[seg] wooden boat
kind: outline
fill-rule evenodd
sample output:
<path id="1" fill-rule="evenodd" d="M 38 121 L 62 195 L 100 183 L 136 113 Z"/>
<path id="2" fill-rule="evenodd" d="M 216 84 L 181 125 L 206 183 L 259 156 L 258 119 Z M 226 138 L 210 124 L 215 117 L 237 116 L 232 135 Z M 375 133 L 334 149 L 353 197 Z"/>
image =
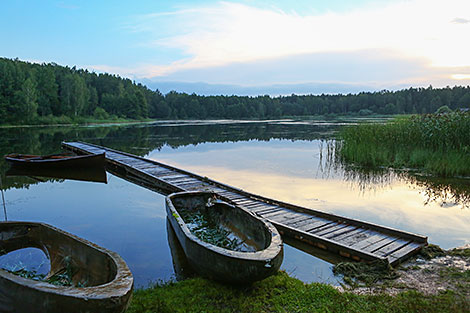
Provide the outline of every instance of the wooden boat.
<path id="1" fill-rule="evenodd" d="M 5 160 L 11 163 L 14 167 L 33 168 L 63 169 L 76 168 L 82 168 L 99 167 L 104 168 L 105 162 L 105 153 L 100 154 L 82 155 L 68 155 L 60 154 L 44 156 L 19 154 L 9 154 L 5 156 Z"/>
<path id="2" fill-rule="evenodd" d="M 280 235 L 274 226 L 265 220 L 254 215 L 240 208 L 217 199 L 215 194 L 208 192 L 197 192 L 184 192 L 171 194 L 166 199 L 167 216 L 192 268 L 201 275 L 208 278 L 228 283 L 245 284 L 263 279 L 277 272 L 283 260 L 283 245 Z M 230 248 L 216 245 L 200 238 L 204 236 L 205 229 L 194 227 L 194 222 L 190 216 L 201 216 L 224 231 L 227 239 L 237 244 Z"/>
<path id="3" fill-rule="evenodd" d="M 41 249 L 50 260 L 50 271 L 47 277 L 51 277 L 57 273 L 64 271 L 64 266 L 70 266 L 73 270 L 71 277 L 74 286 L 58 286 L 45 281 L 28 279 L 0 269 L 0 312 L 46 312 L 50 313 L 61 312 L 125 312 L 133 290 L 133 277 L 127 265 L 119 255 L 71 234 L 46 224 L 31 222 L 1 222 L 0 227 L 0 251 L 2 255 L 26 247 Z"/>

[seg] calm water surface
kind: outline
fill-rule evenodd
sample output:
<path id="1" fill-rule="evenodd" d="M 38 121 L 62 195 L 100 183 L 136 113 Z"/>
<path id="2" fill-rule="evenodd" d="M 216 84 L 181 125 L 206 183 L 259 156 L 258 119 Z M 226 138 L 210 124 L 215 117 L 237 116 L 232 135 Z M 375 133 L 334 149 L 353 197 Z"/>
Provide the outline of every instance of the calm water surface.
<path id="1" fill-rule="evenodd" d="M 428 236 L 430 242 L 446 248 L 456 247 L 470 242 L 470 181 L 463 179 L 445 180 L 404 173 L 394 173 L 387 170 L 373 173 L 347 169 L 328 158 L 328 151 L 338 127 L 351 122 L 307 121 L 282 120 L 262 122 L 198 122 L 162 122 L 153 124 L 98 127 L 24 128 L 0 129 L 0 151 L 2 155 L 11 152 L 45 154 L 60 152 L 60 142 L 78 140 L 99 144 L 140 155 L 191 171 L 254 193 L 288 202 Z M 107 173 L 108 184 L 66 180 L 36 179 L 14 176 L 4 177 L 8 166 L 1 160 L 0 167 L 6 202 L 8 220 L 41 221 L 63 229 L 119 253 L 131 268 L 138 286 L 146 286 L 152 281 L 173 279 L 176 275 L 168 239 L 164 196 Z M 338 284 L 338 280 L 331 271 L 332 256 L 322 255 L 306 246 L 293 246 L 287 241 L 282 269 L 305 282 L 322 282 Z"/>

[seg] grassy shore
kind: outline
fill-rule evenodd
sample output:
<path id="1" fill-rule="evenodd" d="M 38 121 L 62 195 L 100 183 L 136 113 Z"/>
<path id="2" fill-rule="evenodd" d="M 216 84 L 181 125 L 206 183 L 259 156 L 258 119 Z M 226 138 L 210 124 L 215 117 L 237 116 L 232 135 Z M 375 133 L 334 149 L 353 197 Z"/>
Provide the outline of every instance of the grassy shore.
<path id="1" fill-rule="evenodd" d="M 289 277 L 285 272 L 279 272 L 278 274 L 248 287 L 235 287 L 227 286 L 199 278 L 195 278 L 175 283 L 158 284 L 151 288 L 136 290 L 127 313 L 174 312 L 470 312 L 467 300 L 457 293 L 450 291 L 442 292 L 436 295 L 427 296 L 415 291 L 406 291 L 394 296 L 385 294 L 367 295 L 360 295 L 349 292 L 342 292 L 329 285 L 316 283 L 306 284 L 294 278 Z"/>
<path id="2" fill-rule="evenodd" d="M 0 121 L 0 127 L 4 128 L 15 127 L 45 126 L 61 126 L 78 125 L 101 124 L 128 123 L 132 123 L 147 122 L 155 120 L 153 119 L 131 119 L 114 117 L 106 118 L 102 119 L 93 117 L 80 117 L 72 118 L 65 116 L 54 117 L 50 116 L 40 117 L 26 124 L 2 124 Z"/>
<path id="3" fill-rule="evenodd" d="M 448 114 L 440 114 L 416 115 L 397 118 L 384 124 L 361 124 L 345 128 L 340 134 L 341 139 L 337 144 L 337 154 L 342 161 L 362 166 L 374 167 L 381 166 L 399 168 L 416 168 L 432 174 L 444 176 L 470 176 L 470 113 L 450 113 Z"/>

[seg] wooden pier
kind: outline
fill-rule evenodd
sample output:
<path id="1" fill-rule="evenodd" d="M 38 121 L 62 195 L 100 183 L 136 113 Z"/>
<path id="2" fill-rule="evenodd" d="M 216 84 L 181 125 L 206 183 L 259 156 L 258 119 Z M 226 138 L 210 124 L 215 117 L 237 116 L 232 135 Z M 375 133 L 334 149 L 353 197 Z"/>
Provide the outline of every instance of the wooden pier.
<path id="1" fill-rule="evenodd" d="M 117 175 L 153 190 L 168 194 L 173 192 L 203 190 L 211 191 L 217 194 L 223 199 L 268 220 L 277 227 L 281 234 L 319 248 L 327 250 L 358 261 L 384 260 L 394 265 L 414 254 L 427 244 L 427 237 L 422 236 L 378 225 L 306 208 L 256 195 L 216 181 L 162 163 L 108 148 L 81 142 L 64 142 L 62 147 L 79 154 L 89 154 L 106 153 L 107 170 Z"/>

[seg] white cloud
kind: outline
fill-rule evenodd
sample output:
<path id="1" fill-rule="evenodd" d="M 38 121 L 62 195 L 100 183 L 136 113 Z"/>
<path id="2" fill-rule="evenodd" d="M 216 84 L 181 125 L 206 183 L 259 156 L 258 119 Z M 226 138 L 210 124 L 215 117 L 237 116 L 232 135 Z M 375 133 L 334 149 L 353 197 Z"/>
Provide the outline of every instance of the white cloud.
<path id="1" fill-rule="evenodd" d="M 181 70 L 221 66 L 238 62 L 249 62 L 304 54 L 338 52 L 349 52 L 365 50 L 392 51 L 398 56 L 404 58 L 418 58 L 432 67 L 470 67 L 470 43 L 467 39 L 470 32 L 470 23 L 464 23 L 470 16 L 470 0 L 413 0 L 400 1 L 382 8 L 362 8 L 346 13 L 331 13 L 303 16 L 278 10 L 257 8 L 242 4 L 230 2 L 220 2 L 214 5 L 171 12 L 143 15 L 133 27 L 134 31 L 146 31 L 150 38 L 149 42 L 156 47 L 177 49 L 187 56 L 170 64 L 156 65 L 145 65 L 127 70 L 141 77 L 164 76 Z M 171 17 L 162 25 L 161 18 Z M 469 16 L 461 16 L 467 12 Z"/>

